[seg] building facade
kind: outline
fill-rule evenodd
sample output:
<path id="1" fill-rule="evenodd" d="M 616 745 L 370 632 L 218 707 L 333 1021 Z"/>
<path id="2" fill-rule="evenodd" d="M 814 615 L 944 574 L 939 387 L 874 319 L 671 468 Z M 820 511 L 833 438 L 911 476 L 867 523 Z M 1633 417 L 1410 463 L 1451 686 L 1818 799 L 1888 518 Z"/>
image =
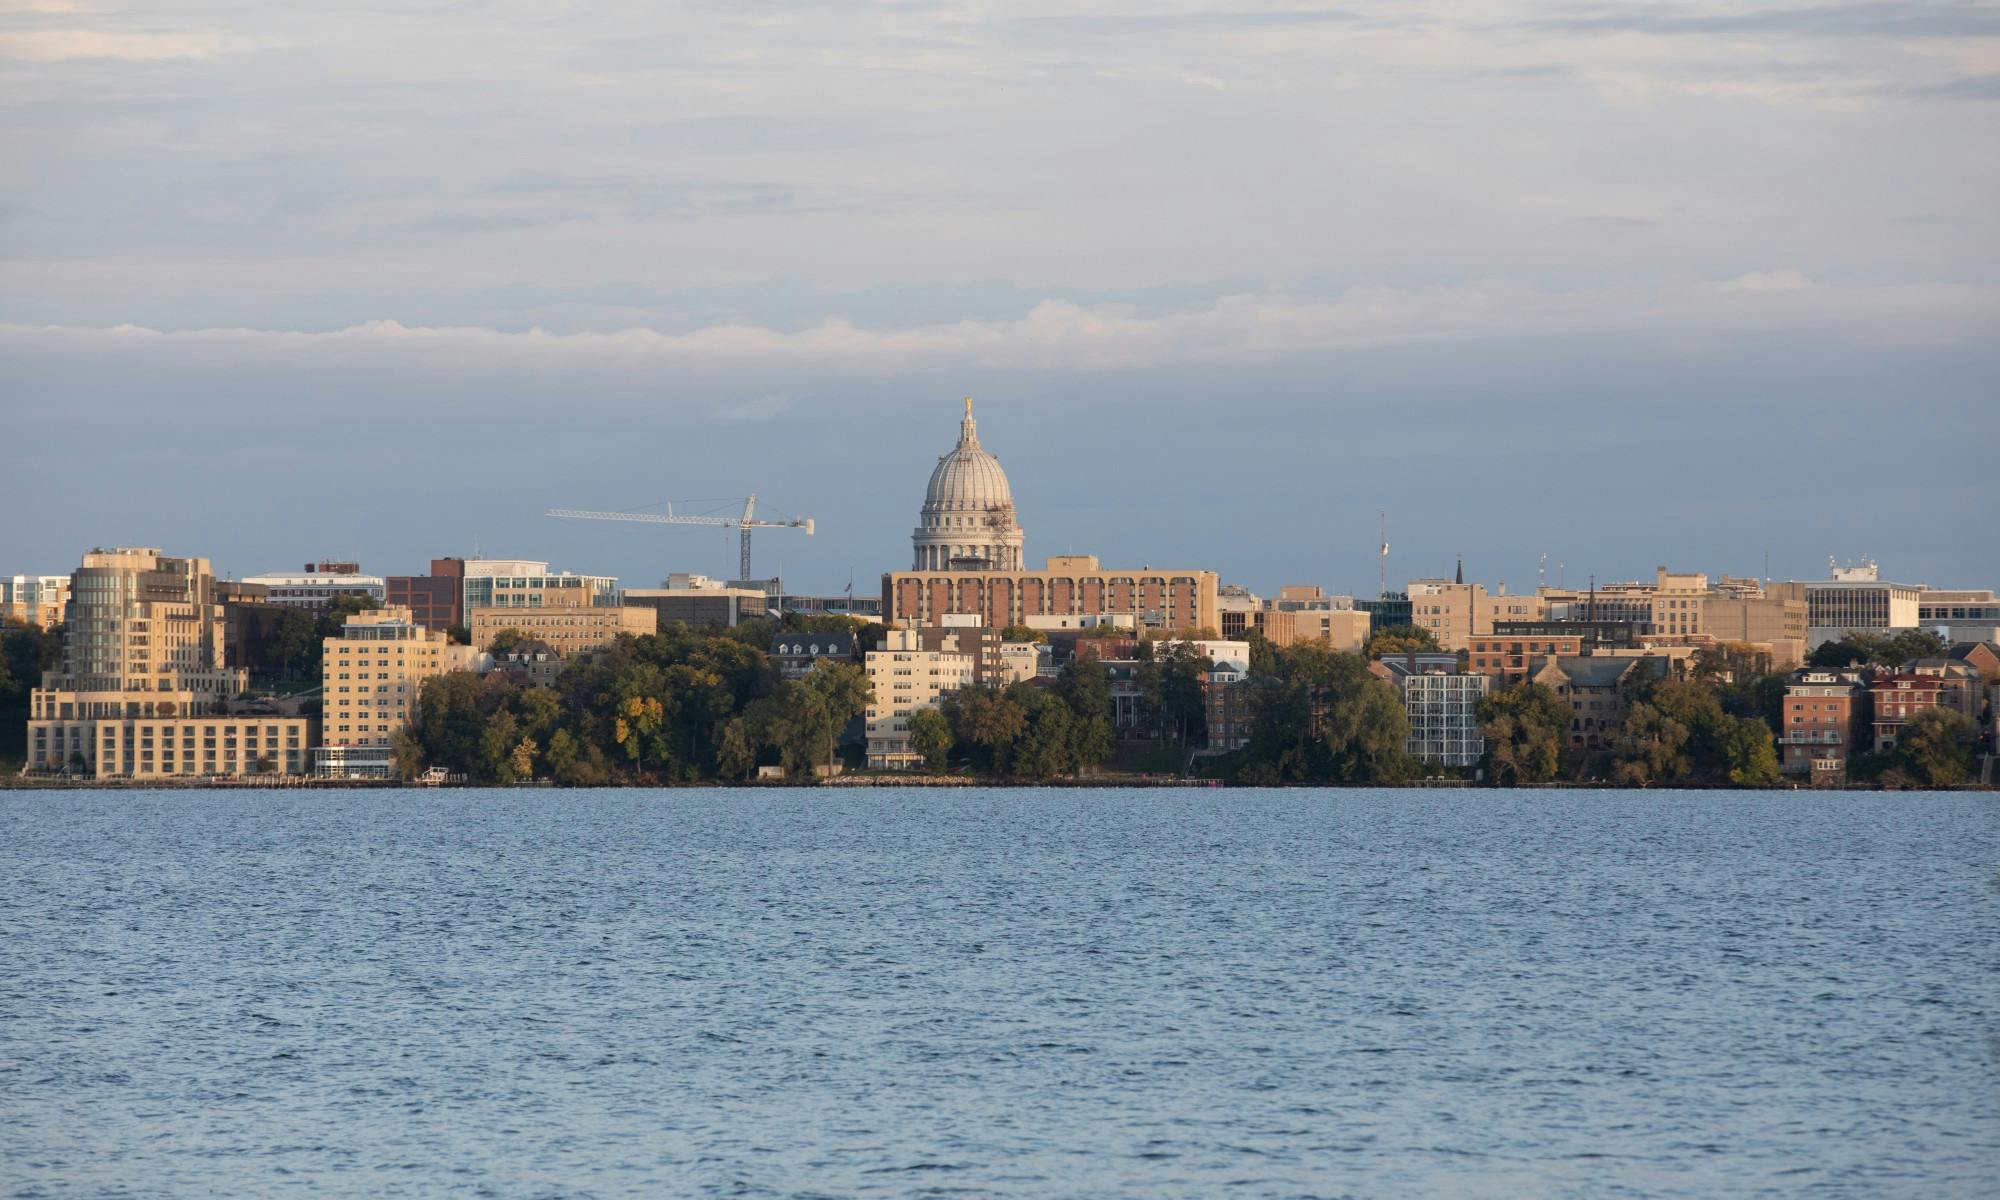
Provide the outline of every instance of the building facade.
<path id="1" fill-rule="evenodd" d="M 465 625 L 464 589 L 465 559 L 448 557 L 431 559 L 429 574 L 420 576 L 385 576 L 385 605 L 407 607 L 414 622 L 428 630 L 442 631 Z"/>
<path id="2" fill-rule="evenodd" d="M 769 616 L 772 596 L 762 589 L 731 586 L 699 574 L 675 573 L 666 582 L 667 586 L 657 589 L 627 589 L 623 594 L 624 604 L 654 610 L 658 629 L 668 629 L 678 622 L 692 629 L 733 628 L 745 621 Z"/>
<path id="3" fill-rule="evenodd" d="M 867 765 L 879 769 L 901 769 L 921 765 L 922 758 L 911 746 L 908 717 L 920 708 L 936 708 L 947 695 L 974 682 L 974 656 L 957 650 L 958 630 L 945 630 L 935 649 L 926 649 L 917 629 L 890 629 L 880 648 L 866 655 L 865 669 L 871 686 L 871 697 L 865 712 Z"/>
<path id="4" fill-rule="evenodd" d="M 1124 614 L 1146 629 L 1169 632 L 1220 629 L 1217 602 L 1219 579 L 1213 571 L 1152 569 L 1116 570 L 1104 568 L 1093 555 L 1051 556 L 1041 571 L 930 571 L 895 573 L 883 576 L 883 608 L 893 622 L 933 626 L 949 615 L 970 615 L 993 627 L 1034 624 L 1034 618 L 1085 618 Z"/>
<path id="5" fill-rule="evenodd" d="M 1783 773 L 1817 783 L 1844 782 L 1850 758 L 1868 748 L 1872 734 L 1869 688 L 1862 674 L 1856 672 L 1800 670 L 1788 682 L 1782 710 L 1783 725 L 1777 737 Z"/>
<path id="6" fill-rule="evenodd" d="M 1882 581 L 1875 563 L 1864 563 L 1853 567 L 1833 567 L 1831 580 L 1802 583 L 1808 606 L 1808 648 L 1858 632 L 1880 633 L 1916 628 L 1919 622 L 1921 587 Z"/>
<path id="7" fill-rule="evenodd" d="M 1625 720 L 1629 688 L 1642 678 L 1663 678 L 1672 669 L 1666 660 L 1649 657 L 1617 657 L 1597 655 L 1572 658 L 1550 657 L 1532 677 L 1532 681 L 1548 687 L 1573 711 L 1567 741 L 1573 750 L 1592 751 L 1607 748 Z"/>
<path id="8" fill-rule="evenodd" d="M 10 577 L 0 577 L 0 622 L 9 622 L 49 629 L 62 623 L 69 596 L 70 580 L 68 576 L 43 576 L 18 574 Z"/>
<path id="9" fill-rule="evenodd" d="M 556 603 L 530 608 L 481 607 L 470 610 L 471 646 L 481 650 L 490 649 L 499 633 L 513 629 L 525 638 L 542 641 L 565 659 L 608 647 L 620 634 L 645 635 L 658 632 L 656 610 L 643 606 L 585 604 L 581 595 L 572 603 Z"/>
<path id="10" fill-rule="evenodd" d="M 276 572 L 246 577 L 241 582 L 266 588 L 266 597 L 271 603 L 314 611 L 324 610 L 336 597 L 360 597 L 374 600 L 379 606 L 386 598 L 386 583 L 383 578 L 360 573 L 358 563 L 325 561 L 305 564 L 299 572 Z"/>
<path id="11" fill-rule="evenodd" d="M 1453 658 L 1449 667 L 1432 657 L 1389 655 L 1378 663 L 1397 688 L 1411 726 L 1406 751 L 1423 764 L 1463 769 L 1477 766 L 1483 760 L 1484 742 L 1476 710 L 1493 682 L 1489 675 L 1459 671 Z"/>
<path id="12" fill-rule="evenodd" d="M 1924 710 L 1941 708 L 1960 713 L 1976 722 L 1983 706 L 1985 689 L 1976 669 L 1963 661 L 1948 658 L 1920 659 L 1899 668 L 1874 672 L 1868 682 L 1874 747 L 1879 751 L 1894 746 L 1907 722 Z"/>
<path id="13" fill-rule="evenodd" d="M 32 771 L 75 773 L 98 779 L 306 773 L 313 725 L 310 718 L 228 712 L 245 688 L 245 672 L 225 666 L 226 623 L 208 560 L 167 556 L 152 547 L 89 551 L 71 578 L 62 665 L 31 692 L 27 768 Z"/>
<path id="14" fill-rule="evenodd" d="M 968 396 L 957 445 L 940 458 L 930 477 L 918 522 L 912 534 L 913 571 L 1021 570 L 1023 566 L 1024 533 L 1017 521 L 1009 482 L 997 459 L 981 447 Z"/>
<path id="15" fill-rule="evenodd" d="M 315 774 L 331 776 L 388 778 L 394 774 L 391 752 L 393 737 L 408 726 L 415 714 L 424 680 L 450 671 L 475 669 L 481 657 L 472 647 L 452 644 L 443 630 L 430 630 L 415 622 L 410 609 L 394 606 L 359 613 L 347 618 L 338 634 L 323 641 L 322 740 L 316 751 Z"/>

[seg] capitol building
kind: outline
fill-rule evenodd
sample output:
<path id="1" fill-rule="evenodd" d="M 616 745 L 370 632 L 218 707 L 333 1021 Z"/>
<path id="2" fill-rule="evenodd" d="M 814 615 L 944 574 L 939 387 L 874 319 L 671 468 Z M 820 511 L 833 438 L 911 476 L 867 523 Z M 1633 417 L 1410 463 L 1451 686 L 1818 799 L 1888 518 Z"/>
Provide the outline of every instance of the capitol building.
<path id="1" fill-rule="evenodd" d="M 957 445 L 940 459 L 930 478 L 919 522 L 913 534 L 914 571 L 1019 570 L 1022 566 L 1024 533 L 1017 522 L 1009 482 L 997 459 L 980 446 L 971 398 L 967 397 Z"/>
<path id="2" fill-rule="evenodd" d="M 1114 617 L 1131 627 L 1168 631 L 1217 629 L 1219 581 L 1213 571 L 1154 569 L 1107 569 L 1091 555 L 1051 556 L 1042 569 L 1028 569 L 1024 555 L 1024 532 L 1018 524 L 1010 484 L 996 457 L 982 447 L 968 397 L 956 445 L 939 459 L 931 474 L 913 538 L 913 569 L 883 576 L 883 614 L 891 624 L 934 626 L 971 619 L 994 628 L 1019 624 L 1049 630 L 1081 628 Z"/>

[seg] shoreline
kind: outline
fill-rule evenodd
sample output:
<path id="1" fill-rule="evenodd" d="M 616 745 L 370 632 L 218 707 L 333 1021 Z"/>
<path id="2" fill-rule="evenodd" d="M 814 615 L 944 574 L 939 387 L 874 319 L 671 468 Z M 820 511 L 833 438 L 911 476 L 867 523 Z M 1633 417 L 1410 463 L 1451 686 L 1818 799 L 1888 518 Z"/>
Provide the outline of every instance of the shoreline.
<path id="1" fill-rule="evenodd" d="M 395 780 L 288 777 L 281 779 L 192 778 L 181 780 L 68 780 L 0 778 L 0 791 L 45 792 L 89 791 L 133 792 L 194 790 L 321 791 L 370 790 L 440 791 L 593 791 L 714 789 L 743 790 L 935 789 L 940 790 L 995 789 L 1115 790 L 1154 789 L 1263 791 L 1280 790 L 1600 791 L 1611 792 L 1880 792 L 1897 791 L 2000 792 L 2000 786 L 1971 783 L 1942 788 L 1898 789 L 1875 784 L 1816 785 L 1784 781 L 1769 785 L 1690 784 L 1661 787 L 1620 785 L 1602 781 L 1552 781 L 1522 785 L 1496 785 L 1465 779 L 1429 779 L 1387 783 L 1325 783 L 1243 784 L 1223 780 L 1152 776 L 1097 776 L 1073 779 L 1022 780 L 961 776 L 855 776 L 805 780 L 702 781 L 570 787 L 545 780 L 506 784 L 455 782 L 428 785 Z"/>

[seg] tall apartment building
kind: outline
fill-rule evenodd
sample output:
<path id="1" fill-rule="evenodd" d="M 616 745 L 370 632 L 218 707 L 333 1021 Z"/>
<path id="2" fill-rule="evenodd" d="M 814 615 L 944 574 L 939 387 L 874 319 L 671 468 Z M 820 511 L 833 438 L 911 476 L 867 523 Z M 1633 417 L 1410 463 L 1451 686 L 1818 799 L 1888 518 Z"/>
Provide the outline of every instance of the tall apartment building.
<path id="1" fill-rule="evenodd" d="M 62 623 L 69 596 L 70 581 L 68 576 L 42 576 L 17 574 L 10 577 L 0 577 L 0 622 L 12 622 L 49 629 Z"/>
<path id="2" fill-rule="evenodd" d="M 67 771 L 95 778 L 152 778 L 306 772 L 312 728 L 310 718 L 228 712 L 244 688 L 245 672 L 225 666 L 225 615 L 207 559 L 168 557 L 152 547 L 89 551 L 71 578 L 62 665 L 31 692 L 27 766 L 34 771 Z"/>
<path id="3" fill-rule="evenodd" d="M 1050 556 L 1043 570 L 996 569 L 908 571 L 883 575 L 883 611 L 891 622 L 936 625 L 947 615 L 971 615 L 994 627 L 1035 624 L 1037 618 L 1094 617 L 1128 615 L 1145 628 L 1169 632 L 1221 628 L 1217 603 L 1219 578 L 1212 570 L 1105 569 L 1093 555 Z"/>
<path id="4" fill-rule="evenodd" d="M 358 563 L 325 561 L 305 564 L 299 572 L 275 572 L 245 577 L 241 582 L 265 588 L 268 602 L 315 611 L 324 610 L 334 598 L 345 596 L 364 597 L 381 604 L 386 596 L 386 584 L 383 578 L 360 573 Z"/>
<path id="5" fill-rule="evenodd" d="M 974 681 L 974 655 L 957 650 L 959 630 L 944 631 L 935 649 L 927 649 L 917 629 L 900 628 L 889 630 L 880 648 L 866 654 L 865 665 L 872 692 L 865 714 L 867 764 L 872 768 L 905 768 L 921 764 L 921 757 L 911 747 L 908 719 L 918 708 L 936 708 L 944 697 Z"/>
<path id="6" fill-rule="evenodd" d="M 1477 766 L 1483 758 L 1484 744 L 1476 709 L 1489 690 L 1492 678 L 1484 674 L 1459 672 L 1454 656 L 1424 655 L 1388 655 L 1375 665 L 1378 674 L 1385 675 L 1397 688 L 1409 720 L 1408 754 L 1424 764 L 1460 768 Z"/>
<path id="7" fill-rule="evenodd" d="M 415 621 L 411 609 L 394 605 L 349 616 L 338 634 L 323 642 L 322 737 L 315 754 L 315 774 L 354 778 L 388 778 L 394 774 L 391 753 L 392 739 L 413 720 L 424 680 L 449 671 L 474 669 L 481 655 L 471 647 L 452 644 L 444 630 L 430 630 Z"/>
<path id="8" fill-rule="evenodd" d="M 1782 727 L 1776 735 L 1784 774 L 1803 777 L 1814 783 L 1835 783 L 1845 781 L 1848 760 L 1868 747 L 1872 733 L 1869 690 L 1864 676 L 1859 672 L 1799 670 L 1789 680 L 1782 708 Z"/>

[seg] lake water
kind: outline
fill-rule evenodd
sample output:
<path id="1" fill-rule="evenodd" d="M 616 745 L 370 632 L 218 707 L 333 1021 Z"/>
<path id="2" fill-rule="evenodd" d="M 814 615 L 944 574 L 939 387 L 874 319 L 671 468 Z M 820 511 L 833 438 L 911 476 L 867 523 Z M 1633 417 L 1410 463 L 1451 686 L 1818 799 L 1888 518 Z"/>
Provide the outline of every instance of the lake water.
<path id="1" fill-rule="evenodd" d="M 519 791 L 0 793 L 0 1195 L 19 1196 L 1854 1196 L 1994 1196 L 2000 1160 L 2000 796 L 1427 791 Z"/>

